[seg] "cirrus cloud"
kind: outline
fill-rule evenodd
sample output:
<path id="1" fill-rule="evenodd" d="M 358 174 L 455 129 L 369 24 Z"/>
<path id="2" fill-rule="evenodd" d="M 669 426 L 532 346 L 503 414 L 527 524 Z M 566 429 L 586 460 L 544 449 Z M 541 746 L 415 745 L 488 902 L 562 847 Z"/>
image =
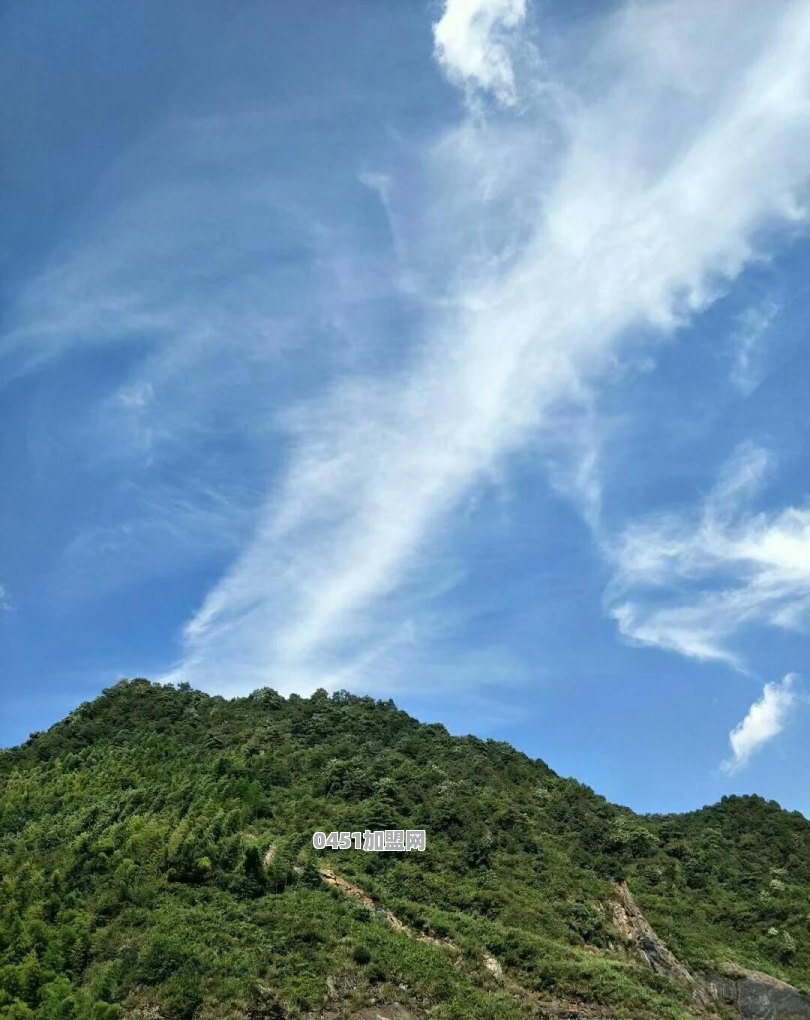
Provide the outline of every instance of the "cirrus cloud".
<path id="1" fill-rule="evenodd" d="M 795 630 L 806 623 L 810 612 L 810 505 L 765 512 L 751 512 L 748 504 L 762 483 L 771 460 L 766 451 L 752 444 L 744 444 L 735 454 L 696 514 L 660 515 L 632 524 L 623 532 L 612 552 L 618 566 L 607 596 L 608 607 L 624 636 L 637 643 L 661 647 L 702 661 L 721 661 L 740 668 L 744 664 L 731 646 L 732 639 L 744 629 L 756 624 Z"/>
<path id="2" fill-rule="evenodd" d="M 292 447 L 288 470 L 269 496 L 257 531 L 185 629 L 183 661 L 171 675 L 221 690 L 225 673 L 239 676 L 240 689 L 267 682 L 289 690 L 362 682 L 392 651 L 412 642 L 431 551 L 447 541 L 444 523 L 465 496 L 496 479 L 513 454 L 557 428 L 572 406 L 586 407 L 589 394 L 642 338 L 653 346 L 708 306 L 757 254 L 763 232 L 801 220 L 808 170 L 803 153 L 810 140 L 810 11 L 794 2 L 773 11 L 749 5 L 750 30 L 737 36 L 739 4 L 720 1 L 706 22 L 704 4 L 628 5 L 605 21 L 588 60 L 592 78 L 584 85 L 558 74 L 559 90 L 579 98 L 552 112 L 542 103 L 513 114 L 476 116 L 444 138 L 425 155 L 426 202 L 398 211 L 396 174 L 386 174 L 386 212 L 403 233 L 398 240 L 403 276 L 422 279 L 423 327 L 402 368 L 389 374 L 353 375 L 336 382 L 329 397 L 291 409 L 285 419 Z M 643 616 L 631 601 L 611 609 L 627 635 L 703 658 L 735 659 L 701 621 L 710 609 L 725 638 L 743 613 L 756 620 L 764 593 L 775 622 L 789 623 L 800 609 L 801 599 L 770 588 L 789 576 L 780 551 L 804 543 L 805 517 L 797 510 L 742 535 L 717 528 L 724 556 L 754 565 L 755 583 L 697 606 L 674 607 L 665 617 Z M 674 578 L 702 553 L 705 527 L 675 538 L 684 549 L 654 553 Z M 446 253 L 434 277 L 419 262 L 420 251 Z M 650 56 L 665 40 L 666 60 Z M 506 73 L 492 79 L 510 93 Z M 563 140 L 549 155 L 549 134 Z"/>

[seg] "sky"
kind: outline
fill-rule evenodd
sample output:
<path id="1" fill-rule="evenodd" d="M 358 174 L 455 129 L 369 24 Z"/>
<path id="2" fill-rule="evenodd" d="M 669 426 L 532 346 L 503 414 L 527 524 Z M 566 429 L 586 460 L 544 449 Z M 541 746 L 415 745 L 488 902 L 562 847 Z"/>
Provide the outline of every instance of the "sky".
<path id="1" fill-rule="evenodd" d="M 135 1 L 12 0 L 0 6 L 0 468 L 0 746 L 16 744 L 123 677 L 145 676 L 232 697 L 267 685 L 285 694 L 344 689 L 394 700 L 420 719 L 507 742 L 639 812 L 689 810 L 733 793 L 757 793 L 810 816 L 810 422 L 810 231 L 810 7 L 805 0 L 647 0 L 467 0 Z"/>

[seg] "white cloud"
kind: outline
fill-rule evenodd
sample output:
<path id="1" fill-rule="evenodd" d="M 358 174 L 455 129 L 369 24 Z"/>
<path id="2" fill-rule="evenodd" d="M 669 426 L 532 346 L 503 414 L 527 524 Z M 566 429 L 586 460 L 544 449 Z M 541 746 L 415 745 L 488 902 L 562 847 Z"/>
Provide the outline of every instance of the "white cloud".
<path id="1" fill-rule="evenodd" d="M 782 732 L 791 712 L 798 704 L 798 695 L 796 690 L 797 676 L 789 673 L 779 682 L 773 682 L 765 684 L 761 698 L 752 704 L 745 717 L 728 735 L 733 757 L 722 764 L 725 772 L 734 773 L 746 765 L 752 755 Z"/>
<path id="2" fill-rule="evenodd" d="M 616 574 L 608 591 L 607 604 L 625 637 L 640 643 L 659 646 L 701 660 L 716 660 L 739 666 L 743 665 L 730 646 L 731 638 L 751 624 L 795 629 L 806 624 L 810 610 L 810 505 L 754 514 L 747 505 L 761 484 L 770 460 L 764 450 L 747 443 L 738 450 L 696 514 L 657 516 L 628 527 L 609 553 L 616 561 Z"/>
<path id="3" fill-rule="evenodd" d="M 577 61 L 594 75 L 555 123 L 545 106 L 529 108 L 509 123 L 477 118 L 436 148 L 430 173 L 434 192 L 422 211 L 409 209 L 401 252 L 425 253 L 434 276 L 421 344 L 401 374 L 349 378 L 336 386 L 330 399 L 299 407 L 287 419 L 293 446 L 289 470 L 267 502 L 262 523 L 232 568 L 212 590 L 185 631 L 185 659 L 173 675 L 216 690 L 233 681 L 244 689 L 264 682 L 298 690 L 369 677 L 385 656 L 402 653 L 430 552 L 448 543 L 447 515 L 476 487 L 487 484 L 529 440 L 554 433 L 621 356 L 636 327 L 671 331 L 709 303 L 754 255 L 762 228 L 795 220 L 809 171 L 803 154 L 810 140 L 810 12 L 803 2 L 770 7 L 727 1 L 714 4 L 708 20 L 702 2 L 632 4 L 609 22 L 593 52 Z M 746 617 L 761 618 L 764 598 L 773 620 L 787 625 L 801 609 L 806 578 L 785 560 L 805 548 L 807 518 L 803 510 L 751 521 L 741 529 L 712 522 L 710 505 L 697 528 L 652 525 L 628 538 L 627 554 L 641 573 L 654 567 L 672 576 L 702 570 L 700 558 L 708 548 L 716 563 L 741 565 L 745 584 L 657 617 L 631 601 L 613 609 L 628 635 L 706 658 L 733 658 L 720 641 Z M 577 483 L 597 498 L 591 470 Z M 548 136 L 565 139 L 550 158 Z M 398 188 L 390 187 L 386 198 L 393 208 Z M 652 51 L 665 43 L 666 61 Z"/>
<path id="4" fill-rule="evenodd" d="M 12 605 L 8 591 L 5 585 L 0 584 L 0 611 L 11 610 Z"/>
<path id="5" fill-rule="evenodd" d="M 465 88 L 490 92 L 501 104 L 510 105 L 517 99 L 512 52 L 520 40 L 517 30 L 523 25 L 526 16 L 527 0 L 446 0 L 442 17 L 434 26 L 435 57 L 451 81 Z"/>
<path id="6" fill-rule="evenodd" d="M 732 384 L 742 395 L 747 396 L 760 384 L 762 378 L 763 344 L 780 310 L 780 306 L 772 298 L 758 305 L 750 308 L 739 317 L 738 326 L 732 338 L 734 357 L 730 378 Z"/>
<path id="7" fill-rule="evenodd" d="M 225 519 L 244 533 L 239 554 L 187 625 L 176 677 L 219 692 L 271 684 L 295 690 L 360 682 L 397 657 L 407 660 L 426 629 L 442 626 L 426 606 L 447 581 L 437 565 L 452 542 L 451 512 L 507 471 L 511 455 L 560 434 L 587 455 L 580 470 L 557 480 L 586 501 L 591 519 L 599 516 L 598 451 L 582 421 L 594 388 L 644 342 L 650 347 L 705 307 L 762 249 L 764 231 L 798 221 L 810 170 L 810 9 L 799 0 L 773 5 L 733 0 L 628 3 L 569 44 L 556 39 L 557 73 L 546 60 L 542 90 L 517 87 L 517 76 L 539 66 L 526 58 L 523 0 L 449 0 L 435 28 L 436 56 L 448 75 L 465 90 L 490 92 L 499 102 L 475 110 L 431 147 L 411 149 L 402 168 L 367 169 L 361 178 L 383 199 L 400 264 L 374 246 L 365 257 L 256 169 L 278 162 L 247 158 L 240 178 L 241 146 L 269 145 L 261 118 L 251 118 L 237 144 L 224 144 L 214 167 L 204 161 L 215 146 L 210 125 L 157 133 L 103 184 L 101 225 L 90 236 L 70 237 L 11 310 L 2 353 L 12 361 L 42 360 L 79 345 L 127 340 L 144 354 L 106 411 L 129 421 L 133 447 L 151 454 L 157 441 L 177 452 L 190 432 L 227 438 L 226 469 L 232 447 L 261 446 L 246 476 L 268 482 L 263 507 L 235 492 Z M 316 370 L 327 374 L 324 335 L 386 352 L 363 373 L 345 356 L 328 396 L 299 401 L 275 382 L 292 333 Z M 384 344 L 391 318 L 346 314 L 373 297 L 388 309 L 398 286 L 412 303 L 405 338 Z M 773 560 L 779 541 L 801 544 L 801 510 L 752 533 Z M 724 655 L 715 635 L 683 619 L 664 628 L 674 644 Z M 141 528 L 140 548 L 178 544 L 165 524 L 173 501 L 167 492 L 152 513 L 159 542 Z M 647 615 L 626 625 L 639 640 L 658 640 L 659 622 Z M 691 554 L 654 552 L 674 577 Z M 193 532 L 203 538 L 219 526 L 218 503 Z M 154 192 L 134 186 L 156 164 L 163 185 Z M 287 437 L 285 469 L 278 475 L 280 421 Z M 784 624 L 799 611 L 795 598 L 779 607 Z M 291 277 L 288 266 L 310 259 L 318 266 Z M 689 522 L 677 522 L 679 538 L 690 548 Z M 230 116 L 216 130 L 238 133 Z M 189 478 L 187 463 L 171 477 Z"/>

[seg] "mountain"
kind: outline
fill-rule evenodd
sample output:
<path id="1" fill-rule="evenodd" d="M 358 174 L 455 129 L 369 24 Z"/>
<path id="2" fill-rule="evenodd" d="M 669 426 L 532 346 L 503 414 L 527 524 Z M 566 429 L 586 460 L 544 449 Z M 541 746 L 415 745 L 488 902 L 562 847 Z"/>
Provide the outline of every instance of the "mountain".
<path id="1" fill-rule="evenodd" d="M 423 725 L 387 702 L 340 693 L 284 698 L 268 688 L 234 701 L 138 679 L 119 683 L 20 747 L 0 752 L 0 1017 L 52 1020 L 202 1020 L 306 1018 L 508 1020 L 527 1017 L 686 1020 L 691 1017 L 810 1018 L 810 821 L 757 797 L 734 797 L 686 815 L 638 816 L 500 742 L 452 736 L 440 725 Z M 425 829 L 427 849 L 382 853 L 312 848 L 313 832 Z"/>

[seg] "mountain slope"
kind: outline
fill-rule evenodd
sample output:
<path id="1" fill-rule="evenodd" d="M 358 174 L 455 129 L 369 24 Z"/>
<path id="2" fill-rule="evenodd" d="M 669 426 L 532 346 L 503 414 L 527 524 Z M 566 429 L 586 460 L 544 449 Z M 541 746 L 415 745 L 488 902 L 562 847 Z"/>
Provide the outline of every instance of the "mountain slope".
<path id="1" fill-rule="evenodd" d="M 284 699 L 269 689 L 232 701 L 137 680 L 122 682 L 21 747 L 0 753 L 0 1016 L 55 1018 L 200 1018 L 359 1015 L 371 1003 L 397 1003 L 413 1017 L 506 1018 L 545 1016 L 640 1018 L 732 1015 L 741 979 L 717 976 L 730 965 L 761 971 L 806 990 L 810 987 L 810 822 L 758 798 L 732 798 L 689 815 L 641 818 L 499 742 L 451 737 L 442 726 L 421 725 L 391 704 L 342 694 Z M 313 831 L 415 828 L 427 830 L 428 851 L 382 854 L 311 849 Z M 639 912 L 696 984 L 657 966 L 617 915 L 625 881 Z M 713 976 L 715 997 L 703 995 L 704 975 Z"/>

